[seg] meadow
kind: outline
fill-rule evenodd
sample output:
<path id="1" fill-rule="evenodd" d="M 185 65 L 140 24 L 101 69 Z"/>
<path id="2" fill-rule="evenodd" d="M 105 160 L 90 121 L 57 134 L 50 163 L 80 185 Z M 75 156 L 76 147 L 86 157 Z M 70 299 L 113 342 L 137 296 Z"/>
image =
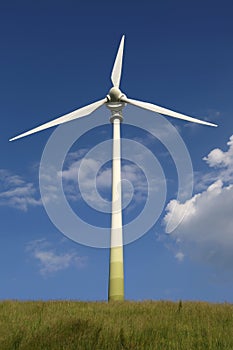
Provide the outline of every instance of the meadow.
<path id="1" fill-rule="evenodd" d="M 101 350 L 130 350 L 182 350 L 233 349 L 233 305 L 225 303 L 221 304 L 216 304 L 201 302 L 171 302 L 167 301 L 121 302 L 90 302 L 68 301 L 31 301 L 27 302 L 13 301 L 1 301 L 0 306 L 0 350 L 13 350 L 17 349 L 28 350 L 92 350 L 96 349 Z"/>

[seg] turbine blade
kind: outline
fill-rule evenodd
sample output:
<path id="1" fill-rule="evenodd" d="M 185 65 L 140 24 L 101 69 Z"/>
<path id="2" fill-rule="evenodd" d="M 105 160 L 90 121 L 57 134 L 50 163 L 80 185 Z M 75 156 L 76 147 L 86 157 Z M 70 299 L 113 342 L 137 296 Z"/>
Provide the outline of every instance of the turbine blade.
<path id="1" fill-rule="evenodd" d="M 185 120 L 191 122 L 197 123 L 205 125 L 217 127 L 218 125 L 191 117 L 162 107 L 158 106 L 154 104 L 149 103 L 126 98 L 127 97 L 122 97 L 121 100 L 122 101 L 136 106 L 141 108 L 145 109 L 162 114 L 168 116 L 179 119 Z"/>
<path id="2" fill-rule="evenodd" d="M 111 77 L 112 82 L 114 86 L 115 87 L 119 88 L 121 76 L 122 68 L 123 53 L 124 47 L 124 42 L 125 36 L 123 35 L 120 43 L 116 58 L 114 64 Z"/>
<path id="3" fill-rule="evenodd" d="M 83 117 L 89 114 L 90 114 L 98 108 L 102 106 L 107 100 L 105 97 L 104 99 L 100 100 L 88 105 L 74 111 L 58 118 L 48 122 L 35 128 L 28 131 L 15 137 L 10 139 L 9 141 L 13 141 L 15 140 L 29 135 L 60 124 L 65 123 L 72 120 Z"/>

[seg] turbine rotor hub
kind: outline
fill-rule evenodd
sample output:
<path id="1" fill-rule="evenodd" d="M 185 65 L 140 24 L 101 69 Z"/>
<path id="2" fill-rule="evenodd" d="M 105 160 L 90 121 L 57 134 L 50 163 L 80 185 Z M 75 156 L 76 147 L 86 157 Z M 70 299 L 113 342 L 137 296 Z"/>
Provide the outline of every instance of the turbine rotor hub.
<path id="1" fill-rule="evenodd" d="M 120 99 L 125 96 L 118 87 L 112 87 L 109 91 L 108 95 L 107 96 L 108 101 L 111 102 L 120 102 Z"/>

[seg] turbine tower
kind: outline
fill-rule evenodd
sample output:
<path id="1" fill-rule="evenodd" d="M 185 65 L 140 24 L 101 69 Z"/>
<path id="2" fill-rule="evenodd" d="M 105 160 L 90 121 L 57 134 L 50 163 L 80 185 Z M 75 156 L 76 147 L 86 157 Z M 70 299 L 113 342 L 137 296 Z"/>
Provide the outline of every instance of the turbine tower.
<path id="1" fill-rule="evenodd" d="M 109 301 L 114 300 L 124 301 L 124 275 L 123 252 L 122 212 L 121 187 L 121 142 L 120 127 L 123 120 L 122 111 L 126 103 L 134 105 L 141 108 L 155 112 L 175 118 L 210 126 L 218 126 L 215 124 L 211 123 L 191 117 L 185 115 L 147 102 L 139 101 L 127 98 L 120 90 L 120 82 L 122 69 L 122 65 L 124 45 L 124 36 L 123 34 L 112 71 L 111 78 L 113 85 L 106 97 L 100 100 L 46 123 L 15 137 L 9 140 L 12 141 L 40 131 L 69 121 L 89 115 L 98 108 L 105 104 L 111 113 L 110 121 L 113 126 L 113 138 L 112 161 L 112 200 L 111 223 L 111 238 L 110 255 L 109 278 L 109 288 L 108 297 Z"/>

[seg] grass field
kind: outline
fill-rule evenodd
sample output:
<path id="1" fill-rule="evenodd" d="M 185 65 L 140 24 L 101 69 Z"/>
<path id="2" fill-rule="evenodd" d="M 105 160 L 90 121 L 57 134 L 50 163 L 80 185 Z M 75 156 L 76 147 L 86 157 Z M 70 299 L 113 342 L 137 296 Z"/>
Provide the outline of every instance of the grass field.
<path id="1" fill-rule="evenodd" d="M 0 350 L 13 350 L 17 349 L 38 350 L 63 350 L 68 349 L 101 350 L 122 349 L 153 350 L 175 350 L 224 349 L 233 350 L 233 304 L 213 304 L 201 302 L 170 302 L 166 301 L 124 302 L 105 303 L 101 302 L 86 302 L 64 301 L 33 302 L 1 301 L 0 306 Z"/>

